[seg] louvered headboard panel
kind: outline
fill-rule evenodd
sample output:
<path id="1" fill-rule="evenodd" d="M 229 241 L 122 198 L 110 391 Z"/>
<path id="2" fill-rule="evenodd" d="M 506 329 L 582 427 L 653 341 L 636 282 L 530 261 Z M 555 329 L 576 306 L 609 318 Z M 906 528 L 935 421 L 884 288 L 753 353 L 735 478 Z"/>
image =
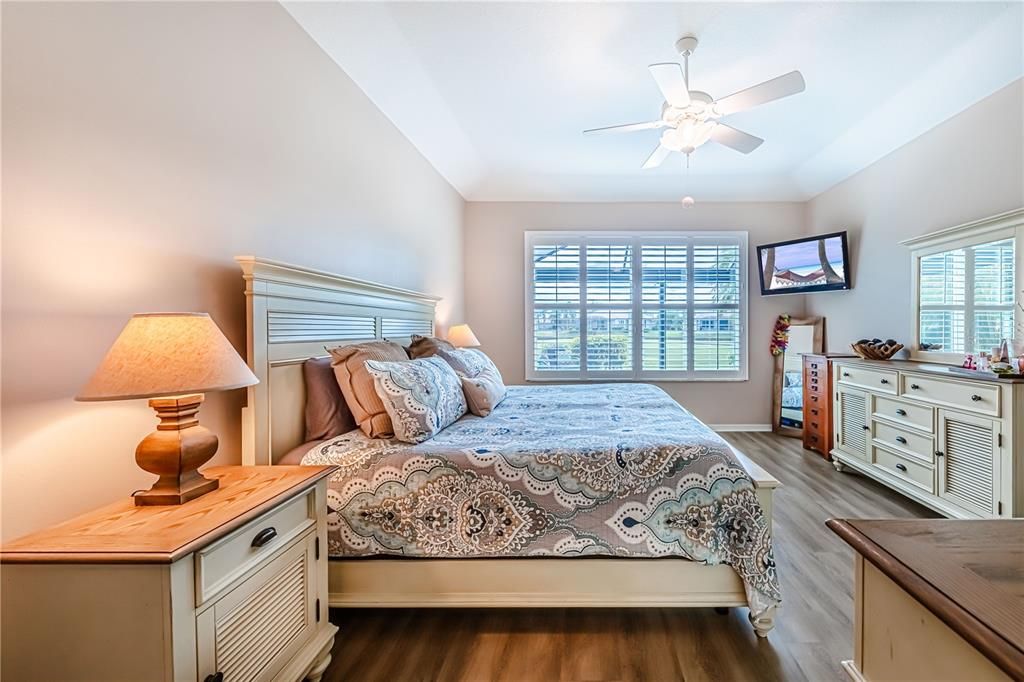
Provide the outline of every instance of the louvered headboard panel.
<path id="1" fill-rule="evenodd" d="M 406 344 L 412 334 L 433 334 L 435 309 L 438 297 L 251 256 L 236 257 L 243 273 L 247 304 L 247 344 L 248 362 L 261 383 L 248 389 L 248 404 L 243 410 L 242 464 L 273 464 L 292 449 L 302 444 L 304 433 L 305 388 L 301 366 L 306 359 L 324 355 L 327 347 L 385 338 Z"/>

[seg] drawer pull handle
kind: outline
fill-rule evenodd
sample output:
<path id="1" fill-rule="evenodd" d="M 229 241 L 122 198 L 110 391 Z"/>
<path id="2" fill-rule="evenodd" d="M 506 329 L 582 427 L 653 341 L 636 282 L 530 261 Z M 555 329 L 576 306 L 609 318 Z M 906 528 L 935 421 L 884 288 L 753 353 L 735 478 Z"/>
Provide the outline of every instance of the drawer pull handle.
<path id="1" fill-rule="evenodd" d="M 818 423 L 816 422 L 811 422 L 811 427 L 815 429 L 819 428 L 818 427 Z"/>
<path id="2" fill-rule="evenodd" d="M 851 376 L 850 373 L 846 372 L 842 372 L 842 376 L 845 377 L 849 377 Z"/>
<path id="3" fill-rule="evenodd" d="M 900 416 L 906 416 L 907 412 L 903 409 L 901 408 L 896 410 L 896 414 Z"/>
<path id="4" fill-rule="evenodd" d="M 881 384 L 889 384 L 889 380 L 884 378 L 883 377 L 880 381 Z"/>
<path id="5" fill-rule="evenodd" d="M 865 430 L 870 430 L 870 426 L 868 425 L 863 425 L 862 429 L 863 428 Z"/>
<path id="6" fill-rule="evenodd" d="M 936 451 L 935 453 L 936 457 L 942 457 L 944 456 L 944 452 L 940 451 Z"/>
<path id="7" fill-rule="evenodd" d="M 920 388 L 921 387 L 917 384 L 911 384 L 910 387 L 913 390 L 919 390 Z"/>
<path id="8" fill-rule="evenodd" d="M 812 376 L 816 377 L 818 374 L 817 370 L 813 370 L 810 372 L 811 376 Z"/>
<path id="9" fill-rule="evenodd" d="M 896 463 L 896 465 L 895 465 L 898 470 L 903 472 L 907 472 L 907 467 L 901 463 Z"/>
<path id="10" fill-rule="evenodd" d="M 971 399 L 972 401 L 977 402 L 982 400 L 981 396 L 976 394 L 972 394 Z"/>
<path id="11" fill-rule="evenodd" d="M 896 439 L 897 442 L 903 444 L 907 444 L 907 440 L 906 438 L 901 436 L 897 436 Z"/>
<path id="12" fill-rule="evenodd" d="M 250 545 L 255 548 L 259 548 L 264 546 L 277 536 L 277 530 L 273 527 L 269 527 L 262 530 L 258 533 L 254 537 Z"/>
<path id="13" fill-rule="evenodd" d="M 217 672 L 209 675 L 205 677 L 204 682 L 223 682 L 224 678 L 223 672 Z"/>

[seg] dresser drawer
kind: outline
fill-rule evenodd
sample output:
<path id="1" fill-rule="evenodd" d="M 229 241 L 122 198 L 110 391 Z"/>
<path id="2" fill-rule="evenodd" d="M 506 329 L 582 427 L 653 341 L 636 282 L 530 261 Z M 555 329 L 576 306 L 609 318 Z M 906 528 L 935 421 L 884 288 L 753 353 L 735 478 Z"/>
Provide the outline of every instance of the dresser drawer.
<path id="1" fill-rule="evenodd" d="M 812 408 L 805 408 L 805 413 L 803 423 L 803 428 L 805 433 L 816 434 L 823 437 L 826 432 L 827 426 L 822 416 L 820 416 L 813 413 L 822 411 Z"/>
<path id="2" fill-rule="evenodd" d="M 872 433 L 874 442 L 903 453 L 914 458 L 920 459 L 929 464 L 934 464 L 934 456 L 935 448 L 933 436 L 927 435 L 922 435 L 908 428 L 900 426 L 894 426 L 881 421 L 873 420 L 872 425 Z"/>
<path id="3" fill-rule="evenodd" d="M 195 553 L 196 606 L 215 597 L 240 577 L 253 568 L 275 551 L 316 524 L 315 490 L 311 489 L 250 522 L 218 542 Z"/>
<path id="4" fill-rule="evenodd" d="M 934 469 L 924 465 L 910 458 L 876 447 L 872 447 L 872 465 L 877 468 L 906 482 L 928 493 L 935 493 Z"/>
<path id="5" fill-rule="evenodd" d="M 873 416 L 880 417 L 932 433 L 934 429 L 934 410 L 931 406 L 920 405 L 881 396 L 876 396 L 874 400 Z"/>
<path id="6" fill-rule="evenodd" d="M 814 449 L 825 452 L 829 449 L 829 444 L 825 443 L 823 435 L 817 432 L 809 432 L 805 431 L 803 435 L 803 445 L 807 448 Z"/>
<path id="7" fill-rule="evenodd" d="M 901 393 L 909 398 L 952 407 L 992 416 L 1000 416 L 1000 387 L 996 385 L 981 385 L 976 382 L 969 383 L 909 374 L 901 374 Z"/>
<path id="8" fill-rule="evenodd" d="M 894 371 L 870 368 L 858 365 L 839 365 L 836 370 L 839 383 L 867 388 L 877 392 L 896 394 L 898 387 L 898 373 Z"/>

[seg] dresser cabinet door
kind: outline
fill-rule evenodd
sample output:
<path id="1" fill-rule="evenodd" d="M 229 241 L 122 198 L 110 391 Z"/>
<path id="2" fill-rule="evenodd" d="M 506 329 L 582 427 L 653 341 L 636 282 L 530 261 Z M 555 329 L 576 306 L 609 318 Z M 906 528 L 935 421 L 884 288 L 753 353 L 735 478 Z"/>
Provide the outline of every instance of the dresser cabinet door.
<path id="1" fill-rule="evenodd" d="M 840 386 L 837 391 L 837 397 L 835 405 L 835 448 L 842 453 L 864 460 L 868 460 L 868 446 L 870 441 L 869 406 L 870 396 L 865 392 Z"/>
<path id="2" fill-rule="evenodd" d="M 938 414 L 938 448 L 936 455 L 938 470 L 937 494 L 946 501 L 978 516 L 987 517 L 995 516 L 999 485 L 998 446 L 1000 435 L 999 422 L 975 416 L 939 409 Z"/>
<path id="3" fill-rule="evenodd" d="M 197 632 L 199 680 L 222 673 L 224 682 L 252 682 L 275 679 L 278 672 L 299 650 L 316 624 L 316 566 L 314 553 L 315 531 L 311 531 L 296 541 L 255 573 L 228 592 L 197 617 Z"/>

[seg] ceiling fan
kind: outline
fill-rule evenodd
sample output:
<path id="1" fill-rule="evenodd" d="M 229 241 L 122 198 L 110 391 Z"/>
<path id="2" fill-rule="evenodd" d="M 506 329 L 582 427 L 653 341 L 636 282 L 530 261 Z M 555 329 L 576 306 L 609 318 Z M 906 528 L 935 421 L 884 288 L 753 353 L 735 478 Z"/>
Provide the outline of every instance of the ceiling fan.
<path id="1" fill-rule="evenodd" d="M 722 123 L 719 119 L 756 106 L 802 92 L 805 88 L 805 81 L 799 71 L 793 71 L 714 101 L 708 93 L 689 89 L 689 57 L 697 49 L 698 39 L 692 36 L 685 36 L 675 43 L 676 49 L 684 59 L 684 66 L 677 63 L 661 63 L 649 65 L 649 69 L 665 99 L 660 118 L 653 121 L 611 126 L 586 130 L 584 134 L 616 133 L 650 129 L 664 129 L 658 146 L 641 166 L 645 169 L 657 167 L 674 151 L 689 155 L 698 147 L 710 140 L 747 154 L 759 147 L 764 140 Z"/>

